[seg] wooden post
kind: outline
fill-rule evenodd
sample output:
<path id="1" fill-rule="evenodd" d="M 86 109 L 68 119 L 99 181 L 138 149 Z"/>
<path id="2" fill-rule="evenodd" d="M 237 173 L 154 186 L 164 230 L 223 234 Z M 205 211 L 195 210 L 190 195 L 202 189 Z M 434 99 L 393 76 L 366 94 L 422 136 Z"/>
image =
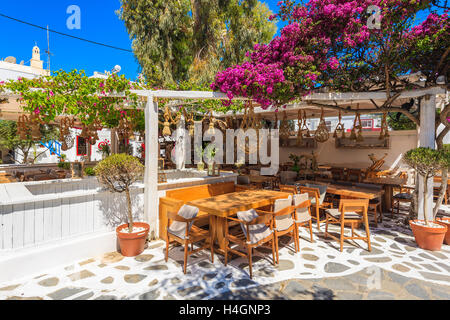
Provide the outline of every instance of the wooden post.
<path id="1" fill-rule="evenodd" d="M 427 147 L 435 149 L 435 126 L 436 104 L 436 95 L 432 94 L 424 97 L 420 111 L 420 118 L 419 139 L 418 143 L 420 147 Z M 426 197 L 427 205 L 427 217 L 431 222 L 433 219 L 433 177 L 428 180 L 428 186 L 429 186 Z M 424 211 L 423 207 L 424 201 L 424 179 L 419 176 L 418 183 L 419 181 L 418 196 L 418 219 L 424 219 Z"/>
<path id="2" fill-rule="evenodd" d="M 158 200 L 158 160 L 159 156 L 158 151 L 158 106 L 157 102 L 153 100 L 153 97 L 150 92 L 147 97 L 147 101 L 145 109 L 145 167 L 144 182 L 145 186 L 144 190 L 144 218 L 150 226 L 150 230 L 149 235 L 150 239 L 156 239 L 158 236 Z"/>

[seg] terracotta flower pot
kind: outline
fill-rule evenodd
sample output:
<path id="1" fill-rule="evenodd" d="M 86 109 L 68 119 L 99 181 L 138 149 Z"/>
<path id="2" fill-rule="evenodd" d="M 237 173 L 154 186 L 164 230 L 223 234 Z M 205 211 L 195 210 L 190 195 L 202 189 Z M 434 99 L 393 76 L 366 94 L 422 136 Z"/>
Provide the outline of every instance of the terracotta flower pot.
<path id="1" fill-rule="evenodd" d="M 149 226 L 147 223 L 139 222 L 134 222 L 134 227 L 142 227 L 146 229 L 136 233 L 127 233 L 119 232 L 123 229 L 128 228 L 128 224 L 122 224 L 116 228 L 116 233 L 119 240 L 120 249 L 123 256 L 127 256 L 129 257 L 136 256 L 140 254 L 144 251 L 145 244 L 149 231 Z"/>
<path id="2" fill-rule="evenodd" d="M 441 250 L 441 248 L 445 235 L 447 231 L 447 227 L 441 228 L 431 227 L 415 224 L 418 220 L 410 220 L 409 223 L 414 235 L 417 245 L 421 248 L 426 250 L 437 251 Z"/>
<path id="3" fill-rule="evenodd" d="M 450 245 L 450 217 L 444 217 L 436 220 L 436 222 L 447 227 L 447 231 L 445 235 L 444 242 L 445 244 Z"/>

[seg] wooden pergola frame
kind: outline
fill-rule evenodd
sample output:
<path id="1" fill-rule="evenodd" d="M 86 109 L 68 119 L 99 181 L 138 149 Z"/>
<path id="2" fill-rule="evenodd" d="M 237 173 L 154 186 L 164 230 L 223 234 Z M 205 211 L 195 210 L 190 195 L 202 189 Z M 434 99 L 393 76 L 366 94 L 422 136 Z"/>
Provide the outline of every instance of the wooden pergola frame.
<path id="1" fill-rule="evenodd" d="M 158 108 L 158 99 L 195 100 L 207 100 L 211 99 L 228 100 L 226 94 L 220 92 L 200 91 L 146 90 L 132 90 L 131 92 L 146 100 L 144 109 L 145 115 L 145 144 L 144 205 L 144 218 L 150 225 L 150 236 L 155 239 L 158 234 L 158 191 L 157 187 L 158 175 Z M 303 97 L 301 103 L 287 105 L 286 110 L 296 110 L 311 107 L 322 108 L 332 110 L 336 113 L 341 110 L 345 113 L 355 113 L 357 110 L 353 108 L 345 109 L 339 106 L 349 103 L 371 105 L 371 109 L 366 107 L 358 110 L 362 113 L 403 112 L 401 108 L 395 107 L 378 107 L 375 101 L 388 101 L 386 92 L 378 92 L 342 93 L 316 93 Z M 405 91 L 401 93 L 391 94 L 390 97 L 396 99 L 406 99 L 424 97 L 423 106 L 419 121 L 420 125 L 418 146 L 435 148 L 435 129 L 436 99 L 437 95 L 447 94 L 447 88 L 438 86 L 419 90 Z M 423 199 L 422 192 L 419 192 L 419 219 L 423 211 Z M 432 187 L 428 195 L 430 208 L 428 212 L 432 213 Z M 269 113 L 272 111 L 255 108 L 255 113 Z M 14 97 L 14 95 L 2 93 L 0 97 Z M 423 190 L 423 182 L 419 181 L 419 191 Z M 250 100 L 249 98 L 238 97 L 234 99 L 245 100 Z M 124 95 L 114 94 L 119 97 Z"/>

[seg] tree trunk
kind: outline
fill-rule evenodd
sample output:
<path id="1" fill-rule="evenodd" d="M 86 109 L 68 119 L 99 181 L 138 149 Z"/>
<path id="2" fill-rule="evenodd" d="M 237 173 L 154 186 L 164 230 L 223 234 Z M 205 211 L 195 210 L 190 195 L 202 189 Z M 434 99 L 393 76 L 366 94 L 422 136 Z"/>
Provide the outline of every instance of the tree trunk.
<path id="1" fill-rule="evenodd" d="M 427 204 L 428 186 L 428 175 L 425 175 L 424 178 L 424 182 L 423 180 L 424 185 L 424 189 L 423 196 L 424 194 L 423 204 L 424 216 L 424 220 L 426 225 L 429 226 L 429 222 L 427 216 Z"/>
<path id="2" fill-rule="evenodd" d="M 445 195 L 447 191 L 448 175 L 448 169 L 446 168 L 442 170 L 442 179 L 438 198 L 435 204 L 433 211 L 433 217 L 435 218 L 443 201 Z"/>
<path id="3" fill-rule="evenodd" d="M 125 191 L 127 199 L 128 215 L 128 224 L 129 232 L 131 233 L 133 229 L 133 222 L 132 209 L 132 205 L 131 201 L 130 192 L 128 188 Z"/>
<path id="4" fill-rule="evenodd" d="M 418 176 L 416 173 L 416 180 L 415 178 L 416 183 L 415 184 L 415 188 L 413 192 L 413 196 L 412 201 L 410 206 L 409 215 L 409 220 L 416 220 L 418 217 L 418 188 L 419 190 L 418 181 Z M 408 221 L 405 221 L 406 225 L 408 224 Z"/>

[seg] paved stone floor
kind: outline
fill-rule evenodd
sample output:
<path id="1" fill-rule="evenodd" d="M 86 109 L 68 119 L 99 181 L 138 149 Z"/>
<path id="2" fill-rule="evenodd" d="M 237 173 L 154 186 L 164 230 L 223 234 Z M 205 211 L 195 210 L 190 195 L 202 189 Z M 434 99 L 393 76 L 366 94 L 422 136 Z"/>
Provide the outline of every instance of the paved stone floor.
<path id="1" fill-rule="evenodd" d="M 294 253 L 292 241 L 287 237 L 281 239 L 280 254 L 280 264 L 274 267 L 271 262 L 271 248 L 260 248 L 255 251 L 253 280 L 249 278 L 247 260 L 241 257 L 233 259 L 226 268 L 221 256 L 216 254 L 214 265 L 210 261 L 210 255 L 207 251 L 190 256 L 188 264 L 188 274 L 184 275 L 181 268 L 183 256 L 181 247 L 171 248 L 168 264 L 164 260 L 164 241 L 151 242 L 141 256 L 131 258 L 112 252 L 101 257 L 77 262 L 63 268 L 56 268 L 41 275 L 0 284 L 0 299 L 160 299 L 450 299 L 450 246 L 444 245 L 439 252 L 426 251 L 417 247 L 411 232 L 398 219 L 394 220 L 385 215 L 384 222 L 377 227 L 371 226 L 372 252 L 368 252 L 364 242 L 346 242 L 342 254 L 336 241 L 324 238 L 324 226 L 321 233 L 314 228 L 314 243 L 309 242 L 309 232 L 301 227 L 300 253 Z M 335 233 L 338 228 L 331 228 Z"/>

